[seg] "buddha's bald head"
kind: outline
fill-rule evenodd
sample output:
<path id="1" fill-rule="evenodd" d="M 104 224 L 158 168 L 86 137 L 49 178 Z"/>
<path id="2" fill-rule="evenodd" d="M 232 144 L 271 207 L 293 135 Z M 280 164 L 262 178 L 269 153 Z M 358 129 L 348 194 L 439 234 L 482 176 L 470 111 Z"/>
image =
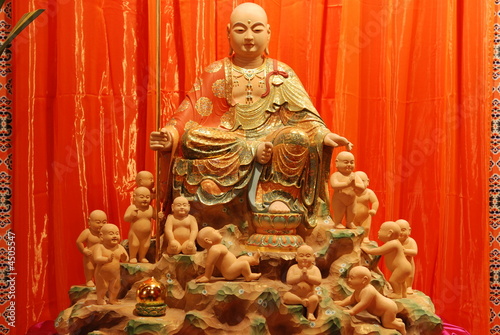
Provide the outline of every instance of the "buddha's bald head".
<path id="1" fill-rule="evenodd" d="M 237 6 L 233 11 L 230 17 L 230 21 L 231 27 L 235 23 L 242 20 L 242 18 L 246 18 L 247 20 L 253 17 L 255 21 L 259 21 L 265 24 L 268 24 L 267 14 L 263 8 L 255 3 L 251 3 L 247 2 L 248 3 L 243 3 Z"/>

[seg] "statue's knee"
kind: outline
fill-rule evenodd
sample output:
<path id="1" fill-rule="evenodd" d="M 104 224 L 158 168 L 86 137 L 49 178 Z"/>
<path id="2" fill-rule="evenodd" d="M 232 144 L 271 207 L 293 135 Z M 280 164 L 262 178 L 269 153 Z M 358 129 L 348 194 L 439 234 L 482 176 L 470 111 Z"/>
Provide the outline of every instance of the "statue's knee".
<path id="1" fill-rule="evenodd" d="M 309 138 L 306 132 L 301 129 L 297 128 L 288 128 L 280 132 L 276 137 L 273 144 L 297 145 L 303 147 L 309 147 L 310 143 Z"/>

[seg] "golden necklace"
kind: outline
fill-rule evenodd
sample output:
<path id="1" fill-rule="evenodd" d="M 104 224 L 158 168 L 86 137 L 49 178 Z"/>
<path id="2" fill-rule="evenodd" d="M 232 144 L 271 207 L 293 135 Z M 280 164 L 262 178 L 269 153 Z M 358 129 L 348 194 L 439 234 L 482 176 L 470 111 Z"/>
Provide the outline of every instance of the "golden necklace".
<path id="1" fill-rule="evenodd" d="M 256 76 L 259 80 L 259 87 L 264 89 L 265 85 L 265 81 L 266 75 L 265 71 L 266 67 L 266 62 L 264 61 L 262 65 L 257 68 L 253 69 L 248 69 L 242 68 L 233 64 L 232 63 L 233 77 L 233 87 L 239 86 L 239 79 L 242 77 L 247 80 L 246 89 L 246 104 L 253 104 L 253 90 L 252 81 Z"/>

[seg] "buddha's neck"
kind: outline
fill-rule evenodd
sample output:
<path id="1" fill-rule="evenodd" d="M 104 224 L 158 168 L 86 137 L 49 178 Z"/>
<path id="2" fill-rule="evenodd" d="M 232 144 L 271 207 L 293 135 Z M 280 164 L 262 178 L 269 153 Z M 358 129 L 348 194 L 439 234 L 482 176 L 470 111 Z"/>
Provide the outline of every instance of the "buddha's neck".
<path id="1" fill-rule="evenodd" d="M 233 64 L 242 68 L 251 69 L 256 68 L 262 65 L 264 61 L 263 57 L 260 56 L 256 58 L 247 58 L 239 56 L 235 54 L 232 60 Z"/>

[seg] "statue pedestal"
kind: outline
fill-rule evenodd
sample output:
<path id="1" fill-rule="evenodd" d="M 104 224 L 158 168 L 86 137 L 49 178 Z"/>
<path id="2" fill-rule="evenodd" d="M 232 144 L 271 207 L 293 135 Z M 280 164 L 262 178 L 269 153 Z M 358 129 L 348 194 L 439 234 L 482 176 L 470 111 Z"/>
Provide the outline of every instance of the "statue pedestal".
<path id="1" fill-rule="evenodd" d="M 76 287 L 71 290 L 73 305 L 60 313 L 56 321 L 56 328 L 60 334 L 86 333 L 91 334 L 198 334 L 202 335 L 221 334 L 254 334 L 258 335 L 281 334 L 320 334 L 359 335 L 363 334 L 398 335 L 398 331 L 383 328 L 377 318 L 365 313 L 352 317 L 333 302 L 353 293 L 346 283 L 346 278 L 349 268 L 361 262 L 373 268 L 378 260 L 374 258 L 366 259 L 361 256 L 359 244 L 363 236 L 363 229 L 332 229 L 328 226 L 318 226 L 308 238 L 308 244 L 315 244 L 316 262 L 322 273 L 322 283 L 316 287 L 316 294 L 320 296 L 320 302 L 316 312 L 317 320 L 311 322 L 304 316 L 305 308 L 301 305 L 284 305 L 281 296 L 291 288 L 285 282 L 287 269 L 295 263 L 293 252 L 272 252 L 262 251 L 260 264 L 252 268 L 252 272 L 261 272 L 262 276 L 258 281 L 245 282 L 242 278 L 232 281 L 226 281 L 217 274 L 207 283 L 196 283 L 193 279 L 204 272 L 205 252 L 199 252 L 194 255 L 163 256 L 156 264 L 121 264 L 122 289 L 119 297 L 121 305 L 96 305 L 95 289 Z M 398 315 L 406 324 L 407 335 L 442 335 L 442 322 L 434 313 L 434 308 L 429 298 L 418 290 L 407 298 L 395 300 L 400 308 Z M 136 291 L 149 277 L 153 277 L 165 286 L 166 315 L 146 318 L 136 313 Z M 245 254 L 246 245 L 238 238 L 242 236 L 236 227 L 229 225 L 222 230 L 224 242 L 235 255 Z M 386 281 L 377 274 L 372 283 L 379 291 L 383 290 Z"/>
<path id="2" fill-rule="evenodd" d="M 257 233 L 250 236 L 246 243 L 249 248 L 272 251 L 294 251 L 305 242 L 302 237 L 298 235 L 296 229 L 302 222 L 303 215 L 298 213 L 275 214 L 265 213 L 253 213 L 253 224 Z"/>

